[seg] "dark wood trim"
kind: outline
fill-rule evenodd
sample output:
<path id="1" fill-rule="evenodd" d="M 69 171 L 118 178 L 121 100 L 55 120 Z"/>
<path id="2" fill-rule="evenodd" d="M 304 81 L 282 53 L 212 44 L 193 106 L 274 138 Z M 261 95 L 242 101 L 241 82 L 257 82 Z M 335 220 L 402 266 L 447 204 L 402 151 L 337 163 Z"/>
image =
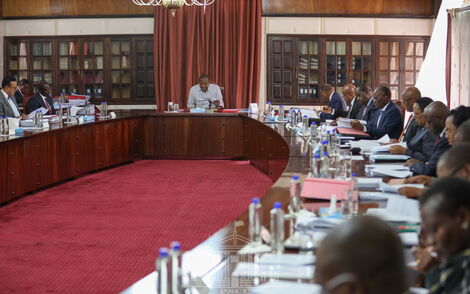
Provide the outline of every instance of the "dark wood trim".
<path id="1" fill-rule="evenodd" d="M 63 16 L 35 16 L 13 17 L 0 17 L 0 20 L 26 20 L 47 19 L 83 19 L 104 18 L 137 18 L 150 17 L 154 17 L 154 14 L 136 14 L 132 15 L 126 14 L 124 15 L 85 15 Z"/>

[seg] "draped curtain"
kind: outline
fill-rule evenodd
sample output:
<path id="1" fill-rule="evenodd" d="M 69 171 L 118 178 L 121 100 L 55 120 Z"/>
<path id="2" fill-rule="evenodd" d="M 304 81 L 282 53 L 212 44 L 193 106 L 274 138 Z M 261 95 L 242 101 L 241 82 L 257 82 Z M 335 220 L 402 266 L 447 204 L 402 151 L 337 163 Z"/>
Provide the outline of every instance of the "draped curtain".
<path id="1" fill-rule="evenodd" d="M 258 102 L 259 97 L 261 54 L 261 0 L 217 0 L 209 7 L 184 7 L 176 11 L 176 16 L 172 17 L 168 9 L 159 6 L 155 8 L 154 27 L 154 69 L 156 101 L 158 109 L 166 109 L 167 101 L 172 101 L 186 107 L 190 87 L 197 84 L 198 78 L 203 73 L 208 74 L 213 82 L 223 88 L 222 92 L 226 108 L 246 108 L 250 102 Z"/>

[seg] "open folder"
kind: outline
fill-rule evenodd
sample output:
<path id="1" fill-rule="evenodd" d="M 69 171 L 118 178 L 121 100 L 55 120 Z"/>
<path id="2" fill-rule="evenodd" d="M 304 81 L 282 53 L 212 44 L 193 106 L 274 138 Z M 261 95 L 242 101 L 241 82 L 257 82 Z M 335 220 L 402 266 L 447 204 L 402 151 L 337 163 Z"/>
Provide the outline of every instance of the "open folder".
<path id="1" fill-rule="evenodd" d="M 370 138 L 370 135 L 362 131 L 357 130 L 352 128 L 339 128 L 341 127 L 337 128 L 337 132 L 342 135 L 346 135 L 355 137 L 356 138 Z"/>

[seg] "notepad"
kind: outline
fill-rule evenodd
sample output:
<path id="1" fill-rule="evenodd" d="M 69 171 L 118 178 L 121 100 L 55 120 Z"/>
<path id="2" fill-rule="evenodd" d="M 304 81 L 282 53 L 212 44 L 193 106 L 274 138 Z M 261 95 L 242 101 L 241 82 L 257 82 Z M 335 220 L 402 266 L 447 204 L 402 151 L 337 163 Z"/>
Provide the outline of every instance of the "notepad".
<path id="1" fill-rule="evenodd" d="M 360 177 L 362 178 L 356 178 L 358 188 L 379 188 L 381 183 L 383 182 L 382 178 L 364 178 Z"/>
<path id="2" fill-rule="evenodd" d="M 388 152 L 391 147 L 394 146 L 400 146 L 406 148 L 407 148 L 407 143 L 405 142 L 401 142 L 403 143 L 398 143 L 386 145 L 383 145 L 372 148 L 371 151 L 373 153 L 384 152 Z"/>
<path id="3" fill-rule="evenodd" d="M 337 200 L 346 199 L 347 197 L 347 191 L 352 190 L 352 181 L 332 179 L 307 178 L 304 183 L 301 193 L 301 197 L 308 198 L 320 199 L 329 200 L 332 195 L 336 195 Z"/>

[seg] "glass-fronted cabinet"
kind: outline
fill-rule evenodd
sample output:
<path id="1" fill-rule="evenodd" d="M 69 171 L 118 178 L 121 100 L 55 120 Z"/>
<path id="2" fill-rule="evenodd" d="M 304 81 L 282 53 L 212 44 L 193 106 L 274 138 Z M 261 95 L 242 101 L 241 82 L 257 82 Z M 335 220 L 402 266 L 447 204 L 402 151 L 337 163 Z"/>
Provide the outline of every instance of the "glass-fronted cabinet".
<path id="1" fill-rule="evenodd" d="M 298 45 L 298 97 L 303 100 L 310 101 L 314 101 L 319 99 L 319 78 L 320 70 L 319 45 L 319 41 L 305 40 L 299 40 Z"/>
<path id="2" fill-rule="evenodd" d="M 131 94 L 131 68 L 130 47 L 131 45 L 129 41 L 112 40 L 111 43 L 111 83 L 112 87 L 111 92 L 111 98 L 114 99 L 119 98 L 126 99 L 130 98 Z"/>

